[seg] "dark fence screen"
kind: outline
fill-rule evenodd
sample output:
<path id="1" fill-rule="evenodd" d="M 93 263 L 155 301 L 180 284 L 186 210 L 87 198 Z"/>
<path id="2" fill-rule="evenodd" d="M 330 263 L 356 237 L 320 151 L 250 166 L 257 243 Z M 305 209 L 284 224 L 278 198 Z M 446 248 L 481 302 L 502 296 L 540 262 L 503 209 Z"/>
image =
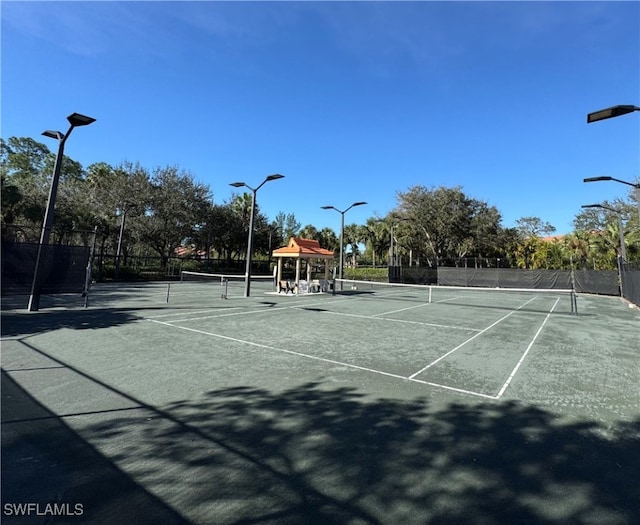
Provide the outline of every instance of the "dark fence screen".
<path id="1" fill-rule="evenodd" d="M 42 279 L 41 293 L 81 293 L 85 284 L 86 272 L 90 251 L 89 247 L 77 246 L 45 245 L 41 255 L 41 266 L 40 270 Z M 30 294 L 38 249 L 38 244 L 26 243 L 2 242 L 1 271 L 2 275 L 1 288 L 2 295 Z"/>
<path id="2" fill-rule="evenodd" d="M 395 266 L 389 266 L 389 282 L 413 284 L 436 284 L 438 281 L 438 270 L 434 268 L 418 266 L 405 267 Z"/>
<path id="3" fill-rule="evenodd" d="M 640 306 L 640 269 L 631 267 L 630 265 L 623 265 L 622 270 L 622 294 L 626 299 L 639 306 Z"/>
<path id="4" fill-rule="evenodd" d="M 457 286 L 503 288 L 556 289 L 573 289 L 577 292 L 617 296 L 621 295 L 634 304 L 640 306 L 640 268 L 624 263 L 621 268 L 622 288 L 620 284 L 620 273 L 614 270 L 556 270 L 538 269 L 534 270 L 503 268 L 449 267 L 389 267 L 389 281 L 413 284 L 435 284 L 447 286 Z"/>
<path id="5" fill-rule="evenodd" d="M 542 269 L 532 270 L 497 268 L 460 268 L 438 267 L 437 272 L 439 285 L 511 288 L 554 289 L 572 289 L 571 270 L 546 270 Z"/>
<path id="6" fill-rule="evenodd" d="M 620 295 L 619 280 L 618 272 L 614 270 L 574 270 L 575 290 L 580 293 L 590 293 L 606 295 Z"/>

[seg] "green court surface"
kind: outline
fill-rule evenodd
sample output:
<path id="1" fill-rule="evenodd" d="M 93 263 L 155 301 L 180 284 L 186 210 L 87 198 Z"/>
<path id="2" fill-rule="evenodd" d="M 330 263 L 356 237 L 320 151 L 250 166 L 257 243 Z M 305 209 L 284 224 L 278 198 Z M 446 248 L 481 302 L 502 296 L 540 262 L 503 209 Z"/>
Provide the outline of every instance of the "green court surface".
<path id="1" fill-rule="evenodd" d="M 48 523 L 349 524 L 635 524 L 640 522 L 640 311 L 618 298 L 578 295 L 576 316 L 568 294 L 478 293 L 461 289 L 444 294 L 408 288 L 386 293 L 354 285 L 337 294 L 282 295 L 271 292 L 269 282 L 252 285 L 250 298 L 244 298 L 242 284 L 185 283 L 94 286 L 86 309 L 78 296 L 42 297 L 41 311 L 30 313 L 11 297 L 2 302 L 2 523 L 43 523 L 43 515 L 17 515 L 17 504 L 37 503 L 41 512 L 51 503 L 81 505 L 81 514 L 51 517 Z"/>

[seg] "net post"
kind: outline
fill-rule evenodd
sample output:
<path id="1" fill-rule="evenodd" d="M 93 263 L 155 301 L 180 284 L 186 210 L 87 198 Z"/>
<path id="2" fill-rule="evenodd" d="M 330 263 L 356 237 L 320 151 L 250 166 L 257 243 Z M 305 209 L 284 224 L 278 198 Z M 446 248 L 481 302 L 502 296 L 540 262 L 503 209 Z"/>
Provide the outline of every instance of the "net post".
<path id="1" fill-rule="evenodd" d="M 332 278 L 333 276 L 332 291 L 332 295 L 336 295 L 337 282 L 336 281 L 336 269 L 334 266 L 333 271 L 333 273 Z"/>
<path id="2" fill-rule="evenodd" d="M 170 284 L 172 283 L 168 283 L 166 299 L 166 303 L 169 303 L 170 289 Z"/>
<path id="3" fill-rule="evenodd" d="M 82 295 L 84 299 L 84 309 L 88 308 L 89 297 L 89 293 L 91 285 L 92 277 L 92 268 L 95 251 L 96 240 L 98 227 L 96 225 L 93 231 L 91 248 L 87 265 L 86 269 L 84 289 Z"/>
<path id="4" fill-rule="evenodd" d="M 576 286 L 575 275 L 575 269 L 574 264 L 573 257 L 574 256 L 570 255 L 570 275 L 571 289 L 570 293 L 571 307 L 571 315 L 578 315 L 577 302 Z"/>

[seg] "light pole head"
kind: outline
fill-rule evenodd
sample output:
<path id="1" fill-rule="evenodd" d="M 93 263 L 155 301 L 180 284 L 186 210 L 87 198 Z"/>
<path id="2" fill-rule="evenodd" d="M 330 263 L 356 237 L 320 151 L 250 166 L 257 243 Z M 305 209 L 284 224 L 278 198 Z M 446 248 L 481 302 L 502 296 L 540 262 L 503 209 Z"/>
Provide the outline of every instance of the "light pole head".
<path id="1" fill-rule="evenodd" d="M 321 209 L 337 209 L 333 206 L 329 205 L 327 206 L 321 206 Z"/>
<path id="2" fill-rule="evenodd" d="M 343 212 L 340 212 L 344 214 L 345 213 L 354 207 L 364 205 L 368 203 L 363 201 L 357 201 L 359 202 L 355 202 L 351 205 Z"/>
<path id="3" fill-rule="evenodd" d="M 640 183 L 633 183 L 615 178 L 610 176 L 599 176 L 595 177 L 587 178 L 583 179 L 583 182 L 607 181 L 613 181 L 621 183 L 635 188 L 640 191 Z M 640 207 L 640 201 L 639 204 Z"/>
<path id="4" fill-rule="evenodd" d="M 640 108 L 633 105 L 619 105 L 611 107 L 605 109 L 590 113 L 587 116 L 587 123 L 590 123 L 605 119 L 617 117 L 626 114 L 630 113 L 634 111 L 640 110 Z"/>
<path id="5" fill-rule="evenodd" d="M 66 118 L 72 126 L 76 127 L 88 125 L 96 121 L 96 119 L 77 113 L 73 113 Z"/>
<path id="6" fill-rule="evenodd" d="M 619 211 L 613 208 L 608 207 L 601 204 L 589 204 L 587 205 L 583 205 L 580 207 L 585 208 L 597 208 L 607 210 L 615 213 L 619 215 L 620 213 Z"/>
<path id="7" fill-rule="evenodd" d="M 599 176 L 597 177 L 592 177 L 583 179 L 583 182 L 587 182 L 606 181 L 611 181 L 613 177 L 609 176 Z"/>
<path id="8" fill-rule="evenodd" d="M 230 183 L 230 186 L 237 187 L 235 188 L 243 187 L 247 186 L 246 183 L 242 182 L 233 182 L 235 183 Z"/>
<path id="9" fill-rule="evenodd" d="M 274 174 L 267 176 L 265 181 L 270 181 L 279 179 L 284 178 L 284 175 L 278 174 Z"/>
<path id="10" fill-rule="evenodd" d="M 58 131 L 54 131 L 49 130 L 42 132 L 42 135 L 51 138 L 53 138 L 58 140 L 62 140 L 64 138 L 64 134 Z"/>

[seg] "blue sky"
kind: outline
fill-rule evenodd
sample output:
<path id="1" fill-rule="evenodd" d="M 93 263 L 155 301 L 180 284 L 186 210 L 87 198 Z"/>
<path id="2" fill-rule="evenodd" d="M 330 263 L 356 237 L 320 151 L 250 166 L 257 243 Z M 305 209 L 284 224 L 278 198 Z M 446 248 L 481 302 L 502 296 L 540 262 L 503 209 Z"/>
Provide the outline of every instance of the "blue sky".
<path id="1" fill-rule="evenodd" d="M 76 130 L 66 145 L 66 154 L 82 163 L 136 161 L 147 167 L 177 165 L 210 186 L 216 203 L 227 201 L 235 190 L 227 184 L 240 180 L 256 187 L 268 174 L 283 173 L 286 178 L 266 184 L 258 193 L 259 208 L 272 220 L 278 212 L 293 213 L 299 222 L 339 230 L 340 215 L 319 208 L 330 204 L 343 210 L 356 200 L 369 202 L 348 212 L 346 223 L 363 223 L 368 217 L 385 215 L 397 205 L 396 195 L 414 186 L 461 186 L 466 194 L 497 207 L 507 228 L 521 217 L 536 216 L 554 225 L 559 233 L 569 232 L 581 205 L 627 196 L 629 187 L 614 182 L 582 183 L 584 177 L 607 175 L 633 182 L 640 176 L 640 112 L 587 125 L 586 113 L 619 104 L 640 105 L 640 2 L 334 2 L 37 2 L 4 0 L 2 4 L 2 137 L 30 136 L 56 150 L 55 142 L 40 135 L 45 129 L 67 130 L 66 116 L 76 111 L 98 119 L 92 126 Z"/>

